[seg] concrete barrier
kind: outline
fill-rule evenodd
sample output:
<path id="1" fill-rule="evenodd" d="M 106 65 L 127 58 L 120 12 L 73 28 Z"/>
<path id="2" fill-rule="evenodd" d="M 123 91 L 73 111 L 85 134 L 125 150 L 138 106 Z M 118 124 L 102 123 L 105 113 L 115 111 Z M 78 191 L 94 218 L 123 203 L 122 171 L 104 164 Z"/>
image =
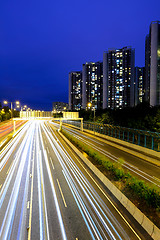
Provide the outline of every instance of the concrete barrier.
<path id="1" fill-rule="evenodd" d="M 143 222 L 142 223 L 142 227 L 145 229 L 147 229 L 147 231 L 149 234 L 151 236 L 154 230 L 154 225 L 144 214 Z"/>
<path id="2" fill-rule="evenodd" d="M 69 145 L 76 153 L 85 163 L 94 173 L 103 183 L 112 193 L 119 201 L 128 211 L 137 221 L 145 230 L 154 240 L 160 240 L 160 229 L 149 220 L 133 203 L 114 185 L 113 184 L 104 174 L 100 172 L 100 170 L 95 167 L 74 145 L 61 133 L 59 133 L 61 136 Z"/>
<path id="3" fill-rule="evenodd" d="M 142 225 L 144 217 L 144 215 L 136 206 L 135 211 L 133 215 L 133 216 L 137 221 L 140 225 Z"/>
<path id="4" fill-rule="evenodd" d="M 156 226 L 154 224 L 154 229 L 152 234 L 151 237 L 155 240 L 160 240 L 160 229 Z"/>
<path id="5" fill-rule="evenodd" d="M 128 198 L 123 194 L 122 196 L 121 194 L 121 198 L 120 201 L 122 205 L 126 208 L 128 204 Z"/>
<path id="6" fill-rule="evenodd" d="M 132 216 L 133 216 L 136 210 L 136 206 L 131 202 L 128 200 L 128 202 L 126 208 L 128 211 L 128 213 L 129 211 Z"/>

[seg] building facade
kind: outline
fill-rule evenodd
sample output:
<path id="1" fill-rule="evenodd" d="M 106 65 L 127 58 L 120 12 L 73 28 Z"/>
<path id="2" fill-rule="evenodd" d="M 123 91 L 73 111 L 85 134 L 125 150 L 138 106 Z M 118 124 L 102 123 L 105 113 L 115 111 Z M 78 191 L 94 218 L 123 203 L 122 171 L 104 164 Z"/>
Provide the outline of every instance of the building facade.
<path id="1" fill-rule="evenodd" d="M 107 108 L 111 108 L 113 109 L 118 108 L 120 109 L 126 107 L 130 107 L 134 106 L 134 79 L 135 57 L 135 50 L 130 47 L 125 47 L 121 49 L 113 49 L 109 50 L 103 54 L 103 109 Z"/>
<path id="2" fill-rule="evenodd" d="M 103 107 L 103 62 L 98 62 L 92 63 L 94 62 L 91 62 L 83 64 L 82 77 L 82 108 L 84 109 L 88 109 L 88 103 L 91 104 L 91 109 L 95 109 L 95 110 L 104 108 Z"/>
<path id="3" fill-rule="evenodd" d="M 60 102 L 53 102 L 53 112 L 55 113 L 62 112 L 68 110 L 68 103 Z"/>
<path id="4" fill-rule="evenodd" d="M 146 37 L 145 42 L 145 72 L 144 87 L 144 101 L 149 102 L 150 100 L 150 36 L 149 33 Z"/>
<path id="5" fill-rule="evenodd" d="M 143 87 L 144 80 L 145 68 L 143 67 L 135 67 L 135 75 L 134 90 L 134 95 L 135 93 L 134 97 L 135 95 L 134 104 L 136 106 L 138 104 L 143 102 L 144 94 L 144 85 Z"/>
<path id="6" fill-rule="evenodd" d="M 75 72 L 70 72 L 69 75 L 69 110 L 75 110 L 77 111 L 81 109 L 82 107 L 82 72 L 80 71 L 73 71 Z"/>
<path id="7" fill-rule="evenodd" d="M 145 71 L 144 94 L 144 99 L 149 102 L 151 106 L 153 106 L 160 105 L 160 21 L 152 21 L 150 27 L 149 35 L 146 36 L 145 49 Z"/>

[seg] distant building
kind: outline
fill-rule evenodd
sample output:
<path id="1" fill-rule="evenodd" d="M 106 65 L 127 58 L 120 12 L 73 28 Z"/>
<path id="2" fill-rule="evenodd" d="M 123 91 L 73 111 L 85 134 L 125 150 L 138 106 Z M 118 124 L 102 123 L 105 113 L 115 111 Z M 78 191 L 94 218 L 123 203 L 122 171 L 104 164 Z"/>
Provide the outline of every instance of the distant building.
<path id="1" fill-rule="evenodd" d="M 149 33 L 146 37 L 145 42 L 145 72 L 144 87 L 144 101 L 145 101 L 149 102 L 150 100 L 150 38 Z"/>
<path id="2" fill-rule="evenodd" d="M 103 105 L 103 62 L 88 62 L 84 64 L 83 63 L 82 78 L 82 107 L 83 109 L 87 109 L 88 103 L 92 104 L 91 107 L 91 109 L 102 109 Z"/>
<path id="3" fill-rule="evenodd" d="M 53 102 L 53 110 L 54 114 L 56 112 L 62 112 L 68 110 L 68 104 L 63 102 Z"/>
<path id="4" fill-rule="evenodd" d="M 73 71 L 75 72 L 70 72 L 69 75 L 69 110 L 77 110 L 77 111 L 81 109 L 82 107 L 82 72 L 80 71 Z"/>
<path id="5" fill-rule="evenodd" d="M 151 106 L 160 105 L 160 21 L 152 21 L 150 27 L 149 35 L 146 36 L 145 49 L 145 70 L 144 95 L 144 99 L 149 102 Z"/>
<path id="6" fill-rule="evenodd" d="M 144 94 L 143 81 L 144 83 L 144 76 L 145 68 L 143 67 L 135 67 L 135 76 L 134 89 L 135 97 L 134 104 L 135 106 L 140 103 L 142 103 Z"/>
<path id="7" fill-rule="evenodd" d="M 130 47 L 125 47 L 121 49 L 113 49 L 109 50 L 103 54 L 103 108 L 111 108 L 113 109 L 118 108 L 120 109 L 126 107 L 130 107 L 134 106 L 134 78 L 135 56 L 135 50 Z"/>

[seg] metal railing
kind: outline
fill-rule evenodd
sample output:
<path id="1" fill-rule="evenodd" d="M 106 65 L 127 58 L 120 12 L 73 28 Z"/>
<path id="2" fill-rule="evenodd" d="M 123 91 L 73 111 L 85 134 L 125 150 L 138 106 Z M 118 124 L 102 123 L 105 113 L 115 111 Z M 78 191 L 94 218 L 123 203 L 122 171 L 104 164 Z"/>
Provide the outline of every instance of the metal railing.
<path id="1" fill-rule="evenodd" d="M 91 122 L 83 122 L 83 128 L 89 130 L 115 138 L 134 144 L 147 148 L 160 152 L 160 133 L 142 130 L 128 128 L 106 124 L 95 123 Z M 80 128 L 81 127 L 81 123 L 78 121 L 63 121 L 69 124 L 73 125 Z"/>

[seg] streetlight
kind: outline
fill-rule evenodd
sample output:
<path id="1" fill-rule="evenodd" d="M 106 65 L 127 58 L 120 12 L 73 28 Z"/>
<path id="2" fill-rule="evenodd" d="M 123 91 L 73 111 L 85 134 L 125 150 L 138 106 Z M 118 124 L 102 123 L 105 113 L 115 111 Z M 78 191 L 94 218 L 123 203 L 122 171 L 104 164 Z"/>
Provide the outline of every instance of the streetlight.
<path id="1" fill-rule="evenodd" d="M 93 103 L 88 103 L 88 108 L 91 108 L 92 104 Z"/>
<path id="2" fill-rule="evenodd" d="M 94 112 L 94 135 L 95 133 L 95 106 L 92 108 Z M 93 103 L 89 103 L 87 104 L 89 109 L 90 107 L 91 109 L 92 104 Z"/>
<path id="3" fill-rule="evenodd" d="M 19 106 L 20 102 L 18 101 L 12 102 L 4 101 L 4 104 L 6 104 L 10 103 L 11 105 L 11 119 L 13 119 L 13 103 L 17 103 L 15 104 Z M 13 121 L 13 130 L 15 133 L 15 121 Z"/>
<path id="4" fill-rule="evenodd" d="M 16 103 L 18 106 L 20 104 L 19 101 L 13 102 L 4 101 L 4 104 L 6 104 L 10 103 L 11 105 L 11 118 L 13 118 L 13 103 Z"/>

